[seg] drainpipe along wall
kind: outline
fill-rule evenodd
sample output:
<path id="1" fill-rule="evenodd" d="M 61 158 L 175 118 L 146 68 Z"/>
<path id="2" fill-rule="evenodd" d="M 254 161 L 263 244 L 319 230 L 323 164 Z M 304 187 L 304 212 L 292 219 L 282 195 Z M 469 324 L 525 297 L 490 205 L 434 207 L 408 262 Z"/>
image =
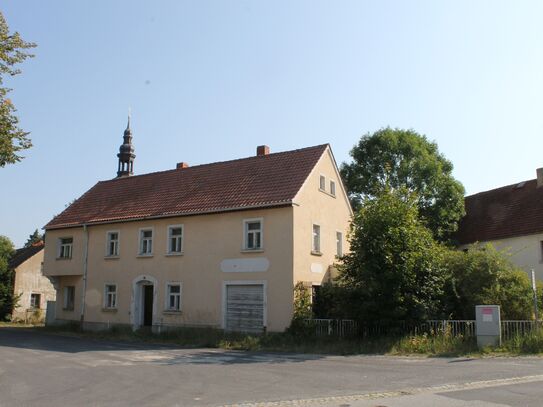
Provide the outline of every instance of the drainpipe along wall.
<path id="1" fill-rule="evenodd" d="M 84 238 L 83 246 L 83 284 L 81 302 L 81 312 L 80 317 L 81 329 L 83 328 L 84 318 L 86 299 L 87 279 L 88 259 L 88 229 L 86 223 L 83 227 L 83 240 Z"/>

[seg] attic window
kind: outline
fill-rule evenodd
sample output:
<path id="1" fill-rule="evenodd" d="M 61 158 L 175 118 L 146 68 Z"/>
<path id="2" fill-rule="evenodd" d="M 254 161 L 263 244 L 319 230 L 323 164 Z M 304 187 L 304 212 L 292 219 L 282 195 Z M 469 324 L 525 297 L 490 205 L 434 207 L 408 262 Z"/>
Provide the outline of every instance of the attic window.
<path id="1" fill-rule="evenodd" d="M 321 175 L 320 178 L 319 184 L 319 188 L 321 191 L 325 191 L 326 187 L 326 179 L 324 175 Z"/>

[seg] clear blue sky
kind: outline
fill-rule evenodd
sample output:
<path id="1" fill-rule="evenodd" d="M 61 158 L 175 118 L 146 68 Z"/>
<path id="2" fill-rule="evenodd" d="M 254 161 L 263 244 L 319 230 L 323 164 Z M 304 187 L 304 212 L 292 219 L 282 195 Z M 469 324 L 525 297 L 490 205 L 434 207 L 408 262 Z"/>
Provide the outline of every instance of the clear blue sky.
<path id="1" fill-rule="evenodd" d="M 388 126 L 414 129 L 437 142 L 442 152 L 455 164 L 454 174 L 465 186 L 469 194 L 535 177 L 535 169 L 543 165 L 543 2 L 539 1 L 328 1 L 66 1 L 1 1 L 0 6 L 12 30 L 18 30 L 25 40 L 37 42 L 36 57 L 22 64 L 23 74 L 9 81 L 23 129 L 30 131 L 34 145 L 21 163 L 0 169 L 0 234 L 9 236 L 19 247 L 36 227 L 40 228 L 96 182 L 116 176 L 118 150 L 126 123 L 127 109 L 131 105 L 136 153 L 135 172 L 139 174 L 172 168 L 181 160 L 193 165 L 254 155 L 257 144 L 268 144 L 274 152 L 329 142 L 339 162 L 347 160 L 349 151 L 361 135 Z"/>

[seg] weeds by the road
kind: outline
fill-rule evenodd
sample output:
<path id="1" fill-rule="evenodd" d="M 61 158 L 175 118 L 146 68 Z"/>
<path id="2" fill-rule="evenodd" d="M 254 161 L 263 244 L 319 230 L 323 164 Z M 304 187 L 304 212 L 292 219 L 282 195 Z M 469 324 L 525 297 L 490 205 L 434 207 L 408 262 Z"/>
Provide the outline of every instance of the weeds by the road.
<path id="1" fill-rule="evenodd" d="M 234 350 L 348 355 L 353 354 L 373 354 L 447 356 L 508 355 L 543 354 L 543 331 L 538 331 L 505 341 L 500 348 L 487 348 L 478 350 L 475 339 L 452 335 L 448 332 L 433 332 L 402 337 L 381 337 L 358 339 L 360 338 L 315 337 L 304 332 L 300 333 L 290 332 L 259 335 L 230 332 L 212 328 L 182 328 L 154 334 L 147 330 L 132 331 L 129 327 L 115 327 L 105 331 L 80 331 L 78 324 L 52 327 L 34 327 L 36 330 L 80 336 L 103 340 L 128 341 L 169 344 L 187 347 L 207 347 Z M 15 323 L 8 326 L 17 326 Z"/>

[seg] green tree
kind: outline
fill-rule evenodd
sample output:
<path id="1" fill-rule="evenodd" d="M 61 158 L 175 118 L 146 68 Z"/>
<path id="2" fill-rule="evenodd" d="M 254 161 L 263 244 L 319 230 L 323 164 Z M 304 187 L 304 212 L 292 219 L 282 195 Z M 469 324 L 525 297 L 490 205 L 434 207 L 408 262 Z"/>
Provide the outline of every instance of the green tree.
<path id="1" fill-rule="evenodd" d="M 436 316 L 440 311 L 440 301 L 442 297 L 445 273 L 442 267 L 442 249 L 435 241 L 430 230 L 423 225 L 418 215 L 417 198 L 403 189 L 393 190 L 384 190 L 375 198 L 364 200 L 361 208 L 353 220 L 350 237 L 350 252 L 341 258 L 341 262 L 337 266 L 339 270 L 338 284 L 345 288 L 346 305 L 349 309 L 343 313 L 350 317 L 366 321 L 421 320 Z"/>
<path id="2" fill-rule="evenodd" d="M 446 284 L 444 300 L 444 312 L 455 319 L 475 319 L 475 305 L 493 304 L 501 306 L 501 315 L 503 319 L 531 319 L 533 307 L 532 288 L 527 274 L 513 264 L 505 253 L 497 251 L 491 244 L 482 247 L 472 246 L 466 252 L 449 250 L 444 257 L 444 264 L 449 273 Z"/>
<path id="3" fill-rule="evenodd" d="M 29 133 L 19 128 L 16 114 L 16 109 L 9 98 L 7 96 L 11 89 L 4 86 L 4 79 L 6 75 L 11 76 L 15 76 L 21 72 L 15 66 L 33 55 L 27 52 L 27 50 L 36 46 L 34 43 L 28 43 L 23 40 L 18 32 L 10 33 L 7 23 L 2 13 L 0 13 L 0 167 L 20 161 L 23 157 L 19 155 L 20 151 L 30 148 L 33 145 L 28 137 Z"/>
<path id="4" fill-rule="evenodd" d="M 410 130 L 384 128 L 373 133 L 364 135 L 351 151 L 352 163 L 342 163 L 341 173 L 354 208 L 359 208 L 365 198 L 378 196 L 385 188 L 399 189 L 404 187 L 406 191 L 417 193 L 419 215 L 438 240 L 446 241 L 457 228 L 457 223 L 464 214 L 464 189 L 461 183 L 452 176 L 453 164 L 440 153 L 436 144 L 427 140 L 425 136 Z"/>
<path id="5" fill-rule="evenodd" d="M 43 240 L 43 235 L 39 233 L 38 229 L 36 229 L 29 237 L 24 246 L 26 248 L 31 246 L 34 244 L 39 242 Z"/>
<path id="6" fill-rule="evenodd" d="M 3 320 L 10 315 L 12 310 L 15 305 L 16 299 L 13 294 L 13 271 L 9 269 L 9 260 L 14 252 L 14 248 L 13 244 L 9 238 L 0 235 L 0 320 Z"/>

